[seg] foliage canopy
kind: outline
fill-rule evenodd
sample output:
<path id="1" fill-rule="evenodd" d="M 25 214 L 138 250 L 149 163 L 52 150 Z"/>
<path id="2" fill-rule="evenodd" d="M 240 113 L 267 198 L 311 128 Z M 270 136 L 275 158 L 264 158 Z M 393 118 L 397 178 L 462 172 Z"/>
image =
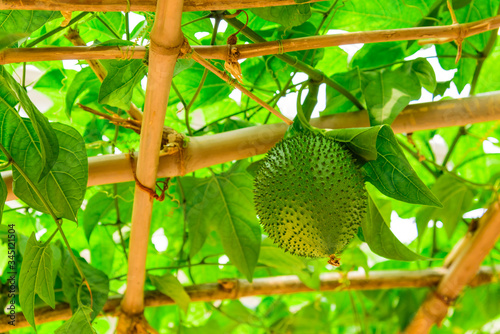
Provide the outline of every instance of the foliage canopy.
<path id="1" fill-rule="evenodd" d="M 389 126 L 411 101 L 447 99 L 454 88 L 463 96 L 500 90 L 500 46 L 495 29 L 465 39 L 460 58 L 456 64 L 457 44 L 453 41 L 433 46 L 407 41 L 364 44 L 359 49 L 332 47 L 287 53 L 246 59 L 240 63 L 244 86 L 279 111 L 293 118 L 295 102 L 309 116 L 326 116 L 357 111 L 360 105 L 368 111 L 371 128 L 329 130 L 325 135 L 348 146 L 362 167 L 368 192 L 367 219 L 342 255 L 341 267 L 334 269 L 323 259 L 299 258 L 277 248 L 260 228 L 253 201 L 254 176 L 263 155 L 213 166 L 170 179 L 165 201 L 154 204 L 147 259 L 147 290 L 157 290 L 171 297 L 178 305 L 145 309 L 145 317 L 158 332 L 289 333 L 394 333 L 405 328 L 428 293 L 428 288 L 276 295 L 220 302 L 192 303 L 181 284 L 211 283 L 226 278 L 251 279 L 282 275 L 297 275 L 309 288 L 318 289 L 321 273 L 332 271 L 414 270 L 442 266 L 444 258 L 486 208 L 497 199 L 500 170 L 498 121 L 395 135 Z M 35 307 L 67 302 L 74 314 L 71 320 L 38 325 L 37 333 L 105 333 L 115 325 L 109 318 L 96 318 L 109 297 L 123 294 L 125 284 L 134 182 L 87 187 L 89 157 L 138 151 L 139 135 L 130 128 L 115 125 L 95 112 L 125 118 L 133 106 L 143 110 L 148 69 L 147 61 L 124 57 L 100 62 L 106 74 L 102 81 L 88 62 L 45 61 L 0 66 L 0 139 L 3 170 L 12 170 L 13 192 L 20 200 L 7 203 L 2 216 L 0 252 L 7 254 L 9 227 L 16 229 L 16 258 L 0 257 L 2 307 L 8 304 L 9 261 L 16 261 L 19 286 L 18 305 L 31 325 L 35 326 Z M 280 40 L 336 33 L 452 24 L 452 17 L 444 0 L 396 1 L 324 1 L 311 4 L 296 0 L 296 5 L 250 9 L 234 17 L 225 12 L 191 12 L 182 14 L 182 31 L 191 45 L 223 45 L 236 31 L 239 43 Z M 120 45 L 130 49 L 148 44 L 155 14 L 147 12 L 127 13 L 115 12 L 73 13 L 69 27 L 60 28 L 65 18 L 57 11 L 0 10 L 0 49 L 72 46 L 78 38 L 88 45 Z M 164 125 L 190 136 L 207 136 L 281 120 L 190 59 L 178 59 Z M 498 332 L 500 285 L 496 283 L 465 290 L 441 328 L 434 328 L 432 333 Z M 458 23 L 467 23 L 498 15 L 500 0 L 454 0 L 452 4 Z M 484 263 L 494 266 L 500 258 L 498 245 Z M 312 72 L 328 77 L 333 84 L 312 80 Z M 4 203 L 8 192 L 1 179 L 0 198 Z M 12 330 L 14 334 L 33 332 L 31 328 Z M 223 71 L 224 61 L 213 61 Z M 446 79 L 436 71 L 448 70 Z M 90 297 L 83 276 L 93 293 Z"/>

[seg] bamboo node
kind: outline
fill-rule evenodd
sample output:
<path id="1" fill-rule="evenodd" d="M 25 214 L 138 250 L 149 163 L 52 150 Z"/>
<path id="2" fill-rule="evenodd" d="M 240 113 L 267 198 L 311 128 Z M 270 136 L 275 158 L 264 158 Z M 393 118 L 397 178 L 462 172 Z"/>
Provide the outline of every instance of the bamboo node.
<path id="1" fill-rule="evenodd" d="M 186 37 L 184 37 L 182 45 L 180 47 L 179 58 L 190 58 L 193 51 Z"/>
<path id="2" fill-rule="evenodd" d="M 228 51 L 227 60 L 224 65 L 225 70 L 227 71 L 239 81 L 237 82 L 243 83 L 243 79 L 242 70 L 239 62 L 238 61 L 240 53 L 236 46 L 229 44 L 228 45 Z"/>
<path id="3" fill-rule="evenodd" d="M 184 42 L 183 41 L 180 45 L 174 46 L 165 46 L 157 43 L 153 40 L 151 40 L 150 43 L 150 52 L 155 53 L 161 55 L 170 56 L 175 55 L 179 55 Z"/>
<path id="4" fill-rule="evenodd" d="M 283 40 L 277 40 L 278 46 L 278 52 L 277 54 L 279 55 L 284 54 L 284 47 L 282 41 Z"/>
<path id="5" fill-rule="evenodd" d="M 218 282 L 222 289 L 227 292 L 231 292 L 231 296 L 228 298 L 232 299 L 236 299 L 238 297 L 239 289 L 239 285 L 240 283 L 238 279 L 219 279 Z"/>
<path id="6" fill-rule="evenodd" d="M 441 294 L 436 291 L 434 291 L 433 294 L 436 298 L 443 302 L 445 305 L 450 306 L 457 300 L 457 297 L 452 297 L 446 296 Z"/>

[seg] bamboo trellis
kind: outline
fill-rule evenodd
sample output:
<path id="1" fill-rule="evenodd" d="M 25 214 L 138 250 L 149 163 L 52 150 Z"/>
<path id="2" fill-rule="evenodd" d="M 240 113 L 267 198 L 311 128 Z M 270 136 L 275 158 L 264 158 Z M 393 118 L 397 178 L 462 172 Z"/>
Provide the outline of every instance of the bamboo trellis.
<path id="1" fill-rule="evenodd" d="M 115 0 L 93 1 L 16 0 L 0 2 L 0 9 L 81 11 L 156 11 L 156 21 L 151 35 L 150 68 L 142 126 L 140 150 L 137 167 L 137 178 L 145 187 L 153 187 L 157 177 L 181 175 L 211 165 L 264 153 L 283 135 L 286 127 L 282 124 L 255 127 L 201 138 L 193 138 L 183 154 L 158 157 L 173 69 L 176 59 L 184 54 L 180 20 L 182 11 L 207 10 L 221 10 L 294 4 L 294 0 L 277 0 L 271 1 L 255 0 L 223 1 L 188 0 L 130 1 L 128 6 L 126 2 Z M 480 264 L 496 242 L 500 233 L 500 215 L 496 201 L 480 221 L 479 226 L 454 254 L 458 254 L 451 262 L 450 267 L 416 272 L 370 272 L 370 279 L 353 272 L 346 275 L 351 284 L 347 287 L 342 286 L 340 274 L 329 274 L 322 277 L 322 291 L 345 289 L 381 289 L 403 287 L 437 286 L 437 292 L 430 296 L 408 328 L 406 333 L 424 333 L 429 331 L 432 325 L 442 320 L 450 303 L 467 284 L 473 286 L 495 281 L 494 272 L 484 268 L 478 271 Z M 205 59 L 228 59 L 228 49 L 237 48 L 239 59 L 346 44 L 429 39 L 460 39 L 500 27 L 500 16 L 475 22 L 446 26 L 349 33 L 332 36 L 312 37 L 243 45 L 194 47 L 195 51 Z M 127 278 L 127 291 L 123 299 L 108 300 L 104 312 L 112 312 L 121 304 L 122 310 L 120 321 L 123 330 L 126 316 L 132 318 L 142 313 L 145 306 L 157 306 L 172 303 L 170 299 L 156 293 L 144 295 L 145 262 L 153 198 L 142 187 L 136 186 L 130 246 L 129 272 Z M 462 125 L 499 119 L 499 92 L 457 101 L 446 101 L 410 106 L 398 117 L 393 126 L 395 132 L 409 132 L 440 127 Z M 226 298 L 238 298 L 251 295 L 311 291 L 294 277 L 256 279 L 252 284 L 239 280 L 191 287 L 187 288 L 193 300 L 204 301 Z M 0 52 L 0 64 L 19 62 L 73 59 L 95 60 L 100 59 L 123 58 L 124 52 L 131 52 L 131 58 L 142 58 L 146 50 L 138 46 L 133 51 L 114 47 L 71 47 L 63 48 L 11 49 Z M 89 185 L 121 182 L 134 180 L 127 155 L 89 158 Z M 368 125 L 366 113 L 361 112 L 342 114 L 317 120 L 314 125 L 326 128 L 359 127 Z M 42 309 L 37 312 L 37 324 L 71 317 L 69 308 L 61 303 L 55 310 Z M 11 189 L 12 181 L 8 173 L 2 173 L 9 189 L 8 199 L 14 199 Z M 19 326 L 28 324 L 19 319 Z M 0 321 L 0 330 L 6 325 Z"/>
<path id="2" fill-rule="evenodd" d="M 225 299 L 237 299 L 242 297 L 298 293 L 303 292 L 327 292 L 379 290 L 401 288 L 412 288 L 435 287 L 449 271 L 444 268 L 435 268 L 417 271 L 388 270 L 380 271 L 370 271 L 369 276 L 362 272 L 350 272 L 345 275 L 334 272 L 322 274 L 320 278 L 320 287 L 318 291 L 308 287 L 295 276 L 279 276 L 254 279 L 252 283 L 242 279 L 235 279 L 211 283 L 188 286 L 184 287 L 193 302 L 207 302 Z M 68 320 L 71 316 L 71 310 L 67 304 L 58 304 L 55 309 L 44 307 L 37 310 L 37 324 L 41 324 L 61 320 Z M 474 287 L 494 282 L 497 278 L 496 273 L 500 270 L 500 266 L 492 267 L 484 267 L 479 269 L 467 286 Z M 170 298 L 155 291 L 145 293 L 144 306 L 149 307 L 172 305 L 176 303 Z M 103 309 L 103 315 L 113 315 L 123 299 L 113 297 L 108 300 Z M 20 328 L 30 326 L 21 313 L 16 320 L 16 328 Z M 0 333 L 11 328 L 7 319 L 0 318 Z"/>
<path id="3" fill-rule="evenodd" d="M 499 28 L 500 24 L 500 15 L 490 18 L 468 23 L 426 27 L 394 29 L 362 32 L 354 32 L 331 35 L 298 38 L 251 44 L 206 46 L 193 46 L 194 51 L 204 58 L 226 60 L 228 59 L 228 50 L 237 49 L 238 53 L 230 52 L 237 55 L 237 59 L 243 59 L 267 55 L 276 55 L 288 52 L 362 43 L 372 43 L 409 40 L 452 40 L 461 39 Z M 107 59 L 121 59 L 125 58 L 139 59 L 145 56 L 146 49 L 142 47 L 117 47 L 107 46 L 81 47 L 56 47 L 17 49 L 8 49 L 0 52 L 0 64 L 19 62 L 59 60 L 67 60 L 71 59 L 84 60 Z"/>

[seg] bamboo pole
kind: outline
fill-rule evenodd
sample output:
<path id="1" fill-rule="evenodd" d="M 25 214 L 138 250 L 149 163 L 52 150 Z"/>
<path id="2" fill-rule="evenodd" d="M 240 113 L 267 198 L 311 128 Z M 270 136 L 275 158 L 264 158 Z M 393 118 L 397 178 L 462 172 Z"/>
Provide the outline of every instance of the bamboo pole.
<path id="1" fill-rule="evenodd" d="M 241 159 L 265 153 L 278 141 L 283 137 L 287 126 L 283 123 L 263 125 L 207 136 L 191 137 L 181 160 L 179 154 L 160 157 L 158 177 L 170 177 L 183 175 L 194 171 L 198 169 L 230 161 Z M 467 98 L 410 105 L 398 116 L 392 126 L 395 133 L 408 133 L 423 130 L 471 124 L 496 120 L 500 119 L 500 91 Z M 88 186 L 134 181 L 128 154 L 117 154 L 89 157 L 89 171 Z M 317 118 L 311 121 L 314 126 L 321 128 L 338 128 L 361 127 L 369 126 L 369 120 L 366 111 L 359 111 Z M 7 201 L 17 199 L 12 190 L 12 173 L 8 171 L 0 173 L 6 184 L 8 190 Z"/>
<path id="2" fill-rule="evenodd" d="M 146 93 L 144 117 L 140 139 L 140 152 L 137 165 L 137 180 L 144 186 L 154 191 L 156 182 L 161 141 L 169 94 L 175 64 L 183 42 L 183 36 L 180 28 L 183 4 L 183 0 L 158 0 L 155 20 L 151 34 L 151 43 L 149 57 L 149 72 Z M 136 183 L 132 216 L 127 283 L 127 289 L 121 305 L 124 312 L 128 315 L 142 314 L 144 307 L 144 291 L 146 260 L 149 238 L 150 223 L 154 198 Z"/>
<path id="3" fill-rule="evenodd" d="M 404 333 L 409 334 L 417 334 L 428 333 L 434 324 L 439 324 L 446 316 L 449 307 L 456 299 L 462 290 L 473 278 L 479 269 L 482 261 L 494 246 L 500 235 L 500 207 L 499 202 L 494 202 L 479 221 L 479 227 L 473 234 L 472 238 L 468 238 L 464 243 L 457 244 L 459 251 L 446 273 L 442 278 L 436 290 L 428 295 L 428 297 L 421 306 L 411 323 L 409 324 Z"/>
<path id="4" fill-rule="evenodd" d="M 66 11 L 79 11 L 102 12 L 119 11 L 117 12 L 134 11 L 145 11 L 152 12 L 156 11 L 156 0 L 130 0 L 130 6 L 127 1 L 119 0 L 5 0 L 0 3 L 0 10 L 43 10 Z M 207 0 L 186 0 L 183 9 L 184 12 L 197 11 L 204 11 L 227 10 L 246 8 L 253 8 L 275 6 L 293 5 L 297 3 L 293 0 L 221 0 L 217 1 Z M 318 2 L 323 0 L 309 0 L 308 3 Z"/>
<path id="5" fill-rule="evenodd" d="M 227 45 L 205 46 L 193 46 L 193 50 L 206 59 L 215 59 L 226 60 L 228 56 L 228 49 L 237 50 L 238 54 L 237 58 L 242 59 L 268 55 L 277 55 L 289 52 L 360 43 L 372 43 L 407 40 L 424 40 L 431 39 L 435 41 L 461 39 L 499 28 L 500 24 L 500 16 L 493 17 L 469 23 L 440 26 L 423 27 L 383 30 L 354 32 L 332 35 L 306 37 L 251 44 L 240 44 L 232 45 L 230 49 Z M 129 57 L 136 59 L 145 57 L 145 47 L 123 48 L 107 46 L 103 47 L 63 47 L 7 49 L 0 52 L 0 64 L 41 61 L 76 59 L 118 59 Z"/>
<path id="6" fill-rule="evenodd" d="M 368 278 L 363 272 L 349 272 L 346 277 L 336 272 L 330 273 L 325 273 L 320 276 L 320 286 L 319 291 L 375 290 L 401 288 L 419 288 L 436 286 L 448 270 L 440 268 L 415 271 L 370 271 Z M 188 286 L 184 287 L 193 302 L 207 302 L 225 299 L 236 299 L 251 296 L 289 294 L 316 291 L 307 287 L 295 276 L 276 276 L 278 277 L 256 278 L 249 284 L 247 280 L 233 279 L 220 282 Z M 71 316 L 71 310 L 67 304 L 58 304 L 55 309 L 44 307 L 36 310 L 36 323 L 41 324 L 61 320 L 68 320 Z M 500 266 L 496 266 L 494 271 L 492 267 L 482 267 L 475 275 L 474 279 L 470 281 L 469 286 L 473 287 L 494 282 L 497 278 L 496 273 L 500 270 Z M 174 301 L 168 297 L 155 291 L 146 292 L 144 303 L 146 307 L 152 307 L 168 305 L 173 305 Z M 121 302 L 121 298 L 109 298 L 103 309 L 103 314 L 114 314 Z M 22 313 L 16 313 L 16 329 L 29 326 Z M 0 322 L 0 332 L 11 330 L 8 317 L 1 317 Z"/>

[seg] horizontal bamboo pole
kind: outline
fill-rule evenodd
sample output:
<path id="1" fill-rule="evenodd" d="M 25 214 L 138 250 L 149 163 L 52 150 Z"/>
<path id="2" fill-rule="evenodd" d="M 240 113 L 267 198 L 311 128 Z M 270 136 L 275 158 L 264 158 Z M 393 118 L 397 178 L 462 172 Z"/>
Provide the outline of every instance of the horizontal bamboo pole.
<path id="1" fill-rule="evenodd" d="M 485 214 L 480 218 L 478 229 L 472 233 L 472 237 L 467 239 L 462 243 L 457 244 L 458 252 L 446 273 L 442 278 L 436 290 L 430 293 L 405 331 L 404 334 L 420 334 L 429 333 L 434 324 L 440 324 L 447 314 L 449 306 L 454 302 L 463 289 L 474 277 L 482 262 L 494 246 L 500 235 L 500 202 L 493 203 Z"/>
<path id="2" fill-rule="evenodd" d="M 336 272 L 321 274 L 320 279 L 320 291 L 374 290 L 402 288 L 414 288 L 431 287 L 437 285 L 448 271 L 442 268 L 414 271 L 370 271 L 368 278 L 363 272 L 349 272 L 347 276 L 348 284 L 346 284 L 346 277 Z M 251 283 L 245 280 L 235 279 L 221 281 L 217 283 L 212 283 L 188 286 L 185 288 L 193 302 L 207 302 L 225 299 L 236 299 L 249 296 L 268 295 L 277 295 L 316 291 L 306 286 L 295 276 L 276 276 L 278 277 L 257 278 Z M 61 320 L 68 320 L 71 316 L 71 311 L 67 304 L 58 304 L 54 310 L 49 307 L 40 308 L 36 312 L 36 323 L 41 324 Z M 473 287 L 493 282 L 497 279 L 496 272 L 500 271 L 500 266 L 496 266 L 494 271 L 491 267 L 483 267 L 475 273 L 475 277 L 470 281 L 469 286 Z M 168 297 L 155 291 L 145 293 L 144 303 L 146 307 L 171 305 L 175 302 Z M 121 302 L 121 298 L 114 297 L 108 300 L 103 309 L 104 314 L 114 314 Z M 16 328 L 21 328 L 29 325 L 22 314 L 18 312 L 16 320 Z M 0 322 L 0 332 L 12 329 L 8 323 L 8 317 L 1 317 Z"/>
<path id="3" fill-rule="evenodd" d="M 66 11 L 82 11 L 99 12 L 122 11 L 145 11 L 152 12 L 156 11 L 156 0 L 130 0 L 129 8 L 127 1 L 121 0 L 4 0 L 0 2 L 0 10 L 43 10 Z M 297 3 L 293 0 L 221 0 L 217 1 L 207 0 L 186 0 L 183 11 L 185 12 L 196 11 L 203 11 L 226 10 L 247 8 L 292 5 Z M 321 1 L 322 0 L 310 0 L 309 3 Z"/>
<path id="4" fill-rule="evenodd" d="M 353 32 L 334 35 L 316 36 L 249 44 L 240 44 L 231 46 L 232 49 L 237 48 L 238 59 L 242 59 L 268 55 L 274 55 L 289 52 L 360 43 L 373 43 L 394 41 L 411 40 L 439 39 L 446 40 L 461 39 L 499 28 L 500 24 L 500 15 L 478 21 L 464 24 L 456 24 L 445 26 L 438 26 L 369 31 Z M 107 46 L 97 46 L 93 47 L 62 47 L 5 49 L 0 54 L 0 64 L 73 59 L 79 60 L 100 59 L 117 59 L 129 57 L 136 59 L 143 58 L 145 54 L 145 48 L 140 46 L 123 48 Z M 228 45 L 218 45 L 214 46 L 193 46 L 194 50 L 205 59 L 217 59 L 226 60 L 228 56 Z"/>
<path id="5" fill-rule="evenodd" d="M 158 177 L 168 177 L 179 176 L 206 167 L 230 161 L 237 160 L 265 153 L 278 141 L 282 138 L 287 128 L 284 123 L 256 126 L 213 135 L 190 138 L 188 145 L 182 156 L 182 162 L 179 154 L 162 156 L 159 163 Z M 410 105 L 398 116 L 392 126 L 395 133 L 408 133 L 423 130 L 445 127 L 458 126 L 489 121 L 500 119 L 500 92 L 496 92 L 463 99 L 448 100 Z M 134 181 L 128 154 L 117 154 L 89 157 L 89 171 L 88 186 Z M 331 129 L 336 128 L 365 127 L 369 126 L 369 120 L 366 111 L 359 111 L 312 119 L 312 124 L 317 127 Z M 12 173 L 8 171 L 1 174 L 7 186 L 8 192 L 7 201 L 17 199 L 12 190 Z"/>
<path id="6" fill-rule="evenodd" d="M 146 48 L 141 46 L 129 47 L 105 46 L 75 46 L 73 47 L 51 47 L 29 48 L 18 48 L 6 49 L 0 52 L 0 65 L 14 63 L 43 61 L 62 60 L 85 60 L 116 59 L 141 59 L 145 57 L 146 53 Z"/>

